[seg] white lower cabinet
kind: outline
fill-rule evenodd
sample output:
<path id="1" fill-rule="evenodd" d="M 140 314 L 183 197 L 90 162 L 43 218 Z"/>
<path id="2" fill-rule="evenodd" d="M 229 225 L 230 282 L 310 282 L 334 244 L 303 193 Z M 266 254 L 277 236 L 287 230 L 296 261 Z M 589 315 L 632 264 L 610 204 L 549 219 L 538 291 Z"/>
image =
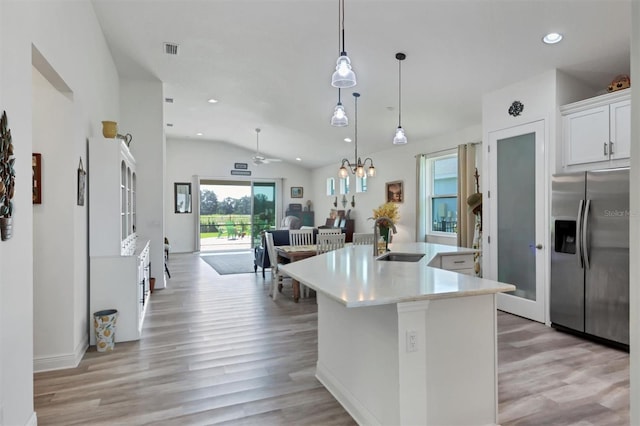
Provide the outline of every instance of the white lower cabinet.
<path id="1" fill-rule="evenodd" d="M 474 253 L 469 253 L 467 254 L 441 254 L 439 257 L 440 265 L 430 265 L 433 266 L 439 267 L 442 269 L 449 270 L 464 274 L 471 275 L 475 275 L 474 266 Z"/>
<path id="2" fill-rule="evenodd" d="M 118 313 L 116 324 L 115 342 L 138 340 L 141 336 L 143 323 L 150 291 L 149 284 L 149 240 L 137 246 L 131 255 L 109 256 L 98 256 L 90 257 L 90 274 L 91 278 L 90 297 L 90 309 L 91 321 L 90 344 L 95 345 L 95 331 L 93 327 L 93 313 L 101 310 L 116 309 Z"/>

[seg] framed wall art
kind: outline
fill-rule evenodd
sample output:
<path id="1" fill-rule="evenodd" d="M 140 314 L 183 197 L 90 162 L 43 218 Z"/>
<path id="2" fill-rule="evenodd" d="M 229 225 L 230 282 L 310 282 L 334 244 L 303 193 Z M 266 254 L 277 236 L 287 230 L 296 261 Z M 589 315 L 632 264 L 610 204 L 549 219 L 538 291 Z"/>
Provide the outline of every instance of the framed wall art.
<path id="1" fill-rule="evenodd" d="M 41 155 L 40 153 L 32 153 L 32 200 L 33 204 L 42 204 L 42 182 L 41 178 L 42 174 Z"/>
<path id="2" fill-rule="evenodd" d="M 386 197 L 386 202 L 402 203 L 404 201 L 403 190 L 403 181 L 392 181 L 385 184 L 387 196 Z"/>
<path id="3" fill-rule="evenodd" d="M 303 198 L 303 187 L 291 187 L 291 198 Z"/>

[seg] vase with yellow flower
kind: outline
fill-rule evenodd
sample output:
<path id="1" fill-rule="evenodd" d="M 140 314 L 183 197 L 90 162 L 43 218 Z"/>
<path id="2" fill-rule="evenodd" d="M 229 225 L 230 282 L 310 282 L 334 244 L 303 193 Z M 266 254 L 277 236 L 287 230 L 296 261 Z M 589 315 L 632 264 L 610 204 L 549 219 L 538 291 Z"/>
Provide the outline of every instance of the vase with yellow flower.
<path id="1" fill-rule="evenodd" d="M 380 235 L 384 241 L 384 247 L 385 251 L 388 251 L 388 246 L 391 237 L 390 232 L 392 229 L 395 234 L 395 225 L 399 219 L 398 205 L 392 202 L 388 202 L 379 206 L 377 209 L 373 209 L 373 215 L 370 219 L 374 219 L 374 227 L 379 227 Z"/>

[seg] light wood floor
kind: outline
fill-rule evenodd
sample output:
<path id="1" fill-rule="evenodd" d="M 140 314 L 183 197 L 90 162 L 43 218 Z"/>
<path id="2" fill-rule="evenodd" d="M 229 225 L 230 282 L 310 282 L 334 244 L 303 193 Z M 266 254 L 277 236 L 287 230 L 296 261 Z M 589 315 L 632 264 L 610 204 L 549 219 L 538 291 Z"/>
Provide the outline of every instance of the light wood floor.
<path id="1" fill-rule="evenodd" d="M 270 278 L 264 282 L 260 273 L 220 276 L 196 255 L 174 254 L 170 260 L 171 277 L 168 289 L 156 291 L 151 297 L 142 338 L 139 342 L 117 343 L 114 353 L 100 354 L 91 348 L 76 369 L 34 374 L 35 407 L 39 425 L 198 425 L 221 424 L 302 425 L 353 425 L 353 420 L 314 377 L 317 352 L 317 319 L 315 299 L 301 299 L 300 304 L 292 303 L 290 287 L 274 302 L 267 296 Z M 629 417 L 628 392 L 629 377 L 627 353 L 597 345 L 514 316 L 499 313 L 499 409 L 501 425 L 626 425 Z"/>

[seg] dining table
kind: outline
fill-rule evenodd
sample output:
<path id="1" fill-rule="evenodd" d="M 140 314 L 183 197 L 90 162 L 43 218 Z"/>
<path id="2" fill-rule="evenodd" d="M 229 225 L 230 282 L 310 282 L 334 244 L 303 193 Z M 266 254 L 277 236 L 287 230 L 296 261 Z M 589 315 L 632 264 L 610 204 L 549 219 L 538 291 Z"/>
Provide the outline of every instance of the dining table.
<path id="1" fill-rule="evenodd" d="M 311 245 L 285 245 L 275 246 L 276 255 L 278 256 L 278 262 L 281 259 L 286 259 L 289 263 L 315 256 L 317 253 L 317 248 L 315 244 Z M 292 278 L 293 290 L 293 297 L 296 304 L 299 300 L 300 296 L 300 282 L 296 279 Z M 282 284 L 279 284 L 279 290 L 282 290 Z"/>

